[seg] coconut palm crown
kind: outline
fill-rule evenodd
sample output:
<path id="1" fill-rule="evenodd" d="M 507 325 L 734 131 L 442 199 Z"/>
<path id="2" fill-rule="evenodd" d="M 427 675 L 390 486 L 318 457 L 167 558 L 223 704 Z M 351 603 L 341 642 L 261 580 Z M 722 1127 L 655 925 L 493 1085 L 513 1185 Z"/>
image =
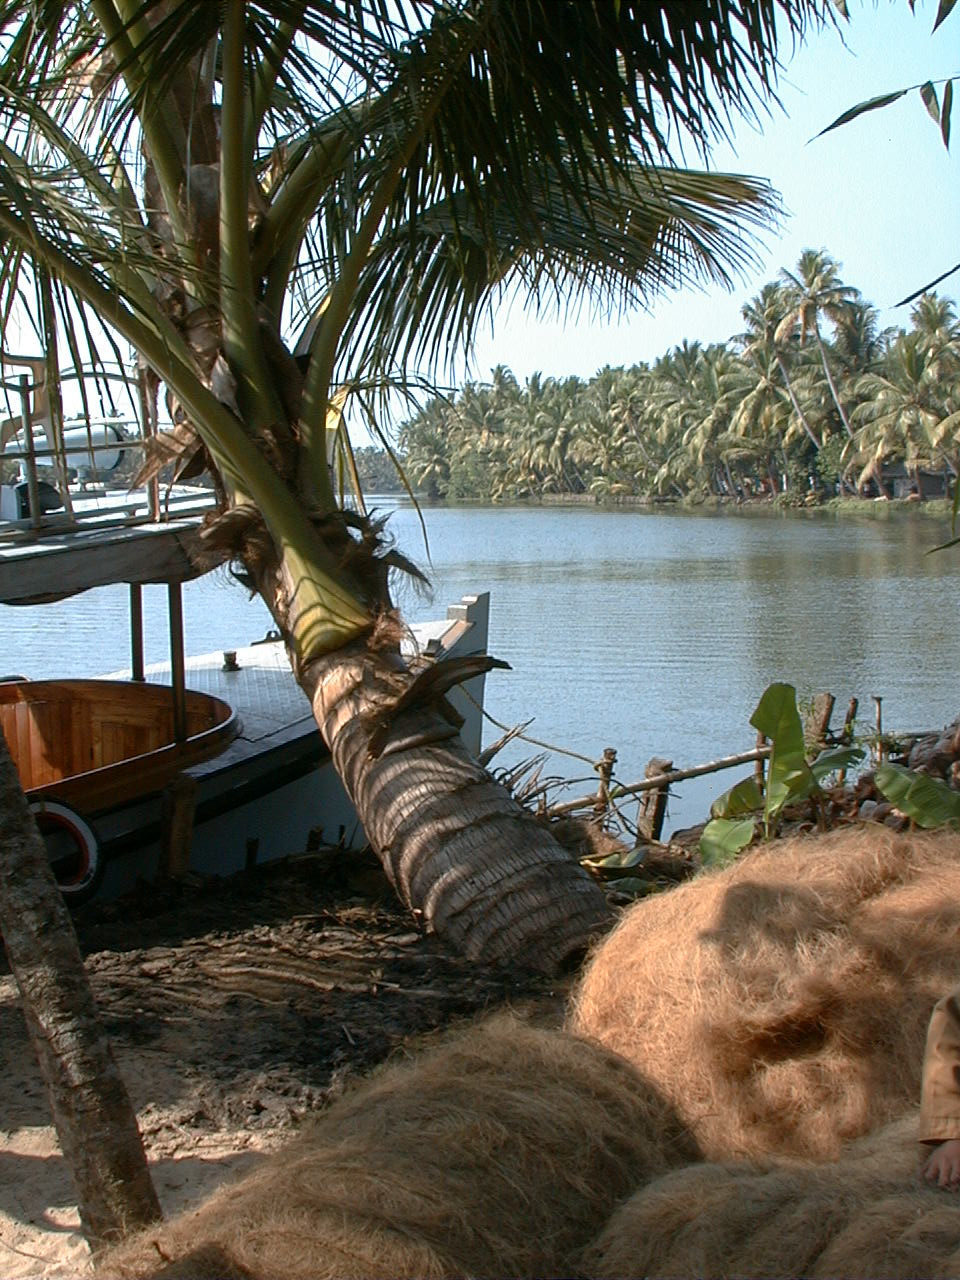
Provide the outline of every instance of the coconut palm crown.
<path id="1" fill-rule="evenodd" d="M 364 409 L 378 430 L 377 397 L 468 347 L 479 319 L 506 289 L 518 287 L 539 304 L 587 298 L 606 308 L 648 303 L 660 290 L 708 280 L 730 282 L 751 259 L 751 236 L 775 213 L 775 198 L 764 181 L 680 168 L 673 158 L 683 144 L 703 156 L 736 115 L 761 111 L 776 77 L 778 42 L 828 18 L 825 0 L 274 0 L 0 0 L 0 307 L 5 318 L 36 280 L 49 281 L 75 356 L 94 330 L 128 343 L 165 397 L 173 425 L 148 460 L 148 471 L 175 457 L 180 468 L 210 466 L 222 508 L 206 533 L 212 556 L 238 558 L 274 613 L 337 766 L 397 890 L 423 921 L 474 957 L 513 957 L 550 967 L 578 952 L 605 912 L 601 893 L 458 745 L 436 676 L 416 680 L 400 661 L 385 556 L 370 525 L 344 514 L 335 476 L 351 471 L 344 413 Z"/>

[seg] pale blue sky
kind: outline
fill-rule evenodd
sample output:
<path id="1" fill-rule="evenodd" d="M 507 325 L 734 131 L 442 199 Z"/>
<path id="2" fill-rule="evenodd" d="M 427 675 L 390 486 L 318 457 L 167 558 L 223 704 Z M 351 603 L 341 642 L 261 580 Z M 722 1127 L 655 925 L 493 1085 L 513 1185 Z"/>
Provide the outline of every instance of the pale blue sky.
<path id="1" fill-rule="evenodd" d="M 780 193 L 788 214 L 780 230 L 768 234 L 760 268 L 730 295 L 722 290 L 666 296 L 654 303 L 653 315 L 636 312 L 612 324 L 584 315 L 566 322 L 538 321 L 523 314 L 520 307 L 502 308 L 477 343 L 472 375 L 482 381 L 496 363 L 505 363 L 522 380 L 537 370 L 546 375 L 589 377 L 605 364 L 626 365 L 656 357 L 685 338 L 719 342 L 740 330 L 740 306 L 783 266 L 793 267 L 803 248 L 824 248 L 842 264 L 844 278 L 880 309 L 882 324 L 908 324 L 909 308 L 892 309 L 894 303 L 960 261 L 960 104 L 953 114 L 954 140 L 949 154 L 916 92 L 815 141 L 809 141 L 850 106 L 876 95 L 923 81 L 960 74 L 960 10 L 931 35 L 937 5 L 919 0 L 912 16 L 906 0 L 850 1 L 851 22 L 811 38 L 787 66 L 779 87 L 783 107 L 763 122 L 761 133 L 738 121 L 734 147 L 717 147 L 710 168 L 765 176 Z M 959 272 L 940 287 L 951 297 L 960 297 Z"/>

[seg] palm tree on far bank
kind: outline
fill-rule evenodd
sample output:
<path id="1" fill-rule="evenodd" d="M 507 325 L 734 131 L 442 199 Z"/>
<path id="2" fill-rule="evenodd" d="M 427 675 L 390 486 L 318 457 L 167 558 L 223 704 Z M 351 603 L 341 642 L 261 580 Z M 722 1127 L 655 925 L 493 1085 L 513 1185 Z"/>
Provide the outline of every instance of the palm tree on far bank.
<path id="1" fill-rule="evenodd" d="M 785 313 L 776 332 L 777 338 L 797 332 L 802 347 L 808 333 L 813 335 L 833 402 L 848 437 L 852 439 L 853 431 L 835 383 L 820 327 L 821 316 L 840 327 L 850 317 L 850 307 L 860 299 L 857 290 L 842 283 L 839 274 L 839 266 L 825 251 L 803 250 L 794 273 L 784 268 L 781 272 Z"/>
<path id="2" fill-rule="evenodd" d="M 956 306 L 952 300 L 933 293 L 926 293 L 921 296 L 911 309 L 911 320 L 912 330 L 920 335 L 920 340 L 926 351 L 946 376 L 955 375 L 960 371 L 960 324 L 958 320 Z"/>
<path id="3" fill-rule="evenodd" d="M 884 460 L 901 456 L 920 493 L 919 469 L 945 465 L 956 472 L 956 442 L 949 438 L 944 428 L 950 417 L 951 385 L 940 377 L 940 371 L 921 333 L 915 331 L 901 337 L 893 344 L 880 370 L 862 375 L 857 388 L 860 402 L 854 412 L 854 422 L 857 427 L 855 441 L 859 459 L 865 468 L 863 474 L 878 474 Z"/>
<path id="4" fill-rule="evenodd" d="M 795 320 L 788 325 L 785 321 L 788 305 L 782 286 L 770 281 L 762 287 L 758 295 L 743 305 L 741 314 L 747 326 L 746 330 L 734 339 L 745 361 L 757 368 L 765 391 L 773 385 L 770 378 L 771 367 L 776 366 L 798 425 L 815 449 L 819 451 L 823 441 L 814 430 L 802 405 L 790 374 L 789 362 L 796 350 L 797 327 Z"/>

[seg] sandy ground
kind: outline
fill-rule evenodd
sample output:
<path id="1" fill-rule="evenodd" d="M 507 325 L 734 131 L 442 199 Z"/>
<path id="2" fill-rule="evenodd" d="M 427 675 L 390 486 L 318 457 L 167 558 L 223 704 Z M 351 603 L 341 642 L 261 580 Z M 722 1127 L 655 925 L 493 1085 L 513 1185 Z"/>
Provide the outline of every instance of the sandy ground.
<path id="1" fill-rule="evenodd" d="M 506 1004 L 547 1022 L 559 1022 L 565 993 L 557 985 L 535 975 L 484 969 L 447 954 L 435 940 L 420 936 L 371 863 L 324 852 L 220 882 L 146 892 L 135 900 L 81 909 L 76 922 L 97 1002 L 137 1113 L 157 1191 L 167 1214 L 194 1203 L 226 1179 L 241 1174 L 277 1145 L 311 1112 L 342 1092 L 345 1081 L 395 1053 L 409 1053 L 438 1030 Z M 0 975 L 0 1277 L 87 1275 L 93 1268 L 79 1226 L 75 1194 L 52 1127 L 45 1093 L 28 1040 L 14 980 L 7 972 Z"/>

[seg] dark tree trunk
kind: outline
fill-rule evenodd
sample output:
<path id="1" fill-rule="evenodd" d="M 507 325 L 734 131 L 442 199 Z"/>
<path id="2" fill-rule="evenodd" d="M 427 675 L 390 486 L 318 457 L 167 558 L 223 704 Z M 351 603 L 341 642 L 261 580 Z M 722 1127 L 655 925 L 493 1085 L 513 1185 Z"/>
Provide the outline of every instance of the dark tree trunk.
<path id="1" fill-rule="evenodd" d="M 98 1018 L 73 926 L 49 865 L 46 850 L 24 796 L 5 741 L 0 732 L 0 926 L 8 959 L 21 993 L 28 1030 L 45 1081 L 61 1148 L 76 1185 L 82 1228 L 89 1244 L 95 1249 L 161 1217 L 133 1110 Z"/>

